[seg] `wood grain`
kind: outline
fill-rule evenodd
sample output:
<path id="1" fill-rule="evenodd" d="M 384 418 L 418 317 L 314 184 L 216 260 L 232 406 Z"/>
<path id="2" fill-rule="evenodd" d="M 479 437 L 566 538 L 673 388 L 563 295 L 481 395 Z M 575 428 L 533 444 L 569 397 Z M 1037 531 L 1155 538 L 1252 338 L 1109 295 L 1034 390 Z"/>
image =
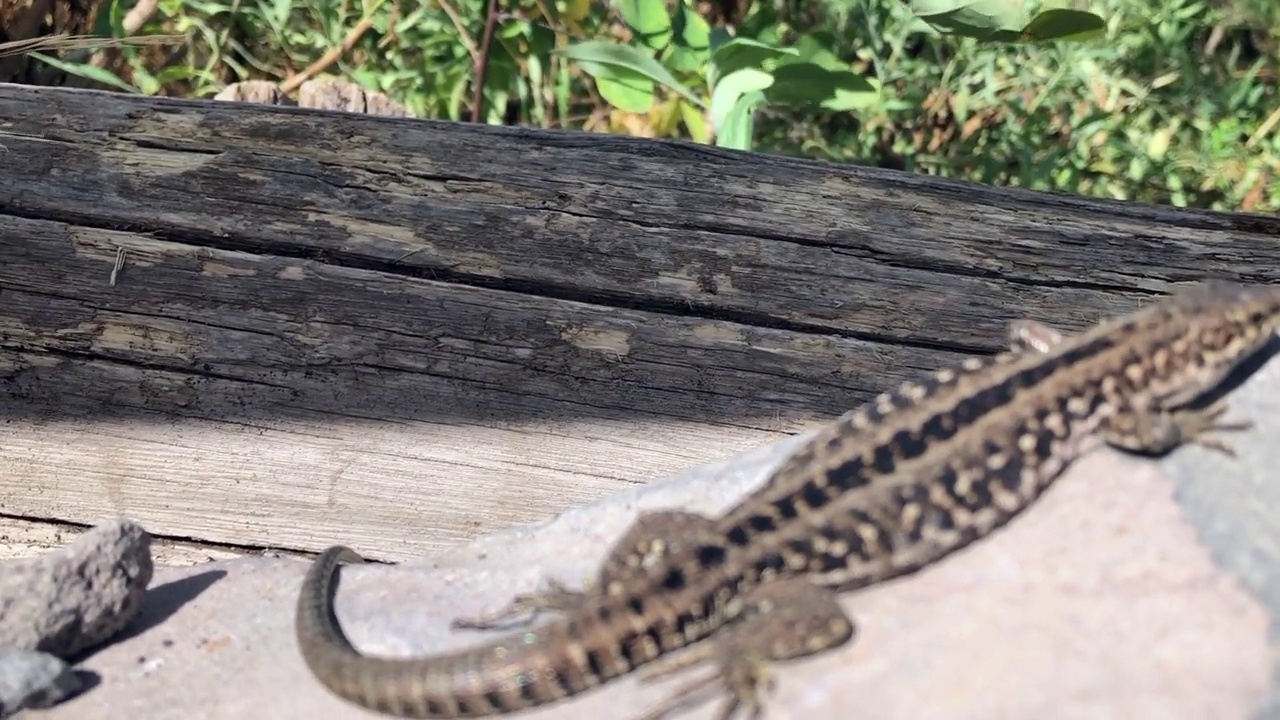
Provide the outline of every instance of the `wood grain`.
<path id="1" fill-rule="evenodd" d="M 811 427 L 885 388 L 960 356 L 999 349 L 1007 320 L 1029 315 L 1071 331 L 1181 283 L 1211 276 L 1271 282 L 1279 272 L 1276 219 L 1167 209 L 989 188 L 898 173 L 645 140 L 474 126 L 242 104 L 182 101 L 0 84 L 0 414 L 0 515 L 85 522 L 124 512 L 162 536 L 307 550 L 341 539 L 375 558 L 402 559 L 500 527 L 537 520 L 565 508 Z"/>

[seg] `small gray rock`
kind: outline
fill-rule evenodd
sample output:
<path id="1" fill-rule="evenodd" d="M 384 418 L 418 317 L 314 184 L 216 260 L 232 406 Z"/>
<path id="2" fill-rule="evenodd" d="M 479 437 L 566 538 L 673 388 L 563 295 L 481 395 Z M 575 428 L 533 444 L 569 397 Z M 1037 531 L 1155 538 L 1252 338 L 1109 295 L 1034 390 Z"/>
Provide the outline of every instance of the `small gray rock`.
<path id="1" fill-rule="evenodd" d="M 153 572 L 149 535 L 137 524 L 124 517 L 98 525 L 67 546 L 35 558 L 0 563 L 0 648 L 41 651 L 65 659 L 102 642 L 124 627 L 136 613 Z"/>
<path id="2" fill-rule="evenodd" d="M 30 650 L 10 649 L 0 649 L 0 720 L 8 717 L 24 708 L 48 707 L 79 691 L 82 684 L 70 667 L 62 660 L 49 654 Z"/>

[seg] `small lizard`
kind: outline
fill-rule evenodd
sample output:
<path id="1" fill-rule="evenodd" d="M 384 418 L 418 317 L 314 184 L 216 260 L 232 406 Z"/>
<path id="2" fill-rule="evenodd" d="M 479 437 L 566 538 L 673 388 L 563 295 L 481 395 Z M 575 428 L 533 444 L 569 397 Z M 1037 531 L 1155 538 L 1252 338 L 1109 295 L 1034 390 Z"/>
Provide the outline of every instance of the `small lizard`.
<path id="1" fill-rule="evenodd" d="M 718 519 L 674 510 L 644 513 L 610 551 L 595 583 L 576 593 L 554 583 L 544 593 L 518 597 L 510 607 L 488 618 L 454 622 L 456 626 L 493 627 L 500 618 L 552 609 L 562 617 L 474 649 L 424 659 L 362 656 L 347 640 L 332 610 L 332 578 L 339 563 L 362 561 L 354 551 L 338 545 L 319 555 L 303 582 L 297 606 L 296 633 L 302 656 L 314 675 L 336 695 L 368 708 L 407 718 L 466 718 L 513 712 L 571 697 L 648 665 L 649 679 L 708 661 L 715 671 L 680 688 L 647 718 L 663 717 L 700 690 L 719 683 L 728 693 L 719 717 L 727 719 L 739 708 L 759 713 L 769 663 L 834 648 L 853 638 L 856 627 L 837 602 L 836 594 L 915 571 L 996 530 L 1037 498 L 1071 461 L 1100 442 L 1131 451 L 1160 455 L 1191 441 L 1234 455 L 1231 445 L 1210 431 L 1244 430 L 1250 423 L 1219 423 L 1226 402 L 1191 404 L 1213 391 L 1236 366 L 1265 347 L 1280 324 L 1280 288 L 1209 281 L 1072 337 L 1030 320 L 1011 324 L 1009 351 L 990 357 L 976 357 L 880 396 L 827 426 L 781 463 L 762 487 Z"/>

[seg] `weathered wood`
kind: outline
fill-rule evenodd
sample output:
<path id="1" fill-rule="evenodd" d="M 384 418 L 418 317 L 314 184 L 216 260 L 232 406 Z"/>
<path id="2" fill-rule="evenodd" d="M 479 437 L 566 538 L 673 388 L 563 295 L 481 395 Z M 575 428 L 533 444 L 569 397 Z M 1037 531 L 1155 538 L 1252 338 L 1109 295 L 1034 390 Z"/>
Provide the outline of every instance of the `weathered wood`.
<path id="1" fill-rule="evenodd" d="M 642 140 L 0 85 L 0 389 L 0 514 L 83 522 L 125 512 L 158 534 L 309 550 L 341 538 L 375 557 L 402 558 L 497 527 L 537 519 L 559 509 L 802 429 L 963 352 L 997 350 L 1007 320 L 1027 314 L 1073 330 L 1180 282 L 1216 276 L 1271 282 L 1280 271 L 1274 218 L 1171 210 L 1013 191 L 889 172 Z"/>

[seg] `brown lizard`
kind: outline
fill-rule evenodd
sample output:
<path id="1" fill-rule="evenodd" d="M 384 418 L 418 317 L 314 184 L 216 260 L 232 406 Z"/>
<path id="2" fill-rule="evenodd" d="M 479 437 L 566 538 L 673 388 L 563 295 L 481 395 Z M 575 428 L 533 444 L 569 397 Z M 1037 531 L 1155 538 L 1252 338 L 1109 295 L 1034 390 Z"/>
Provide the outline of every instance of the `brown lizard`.
<path id="1" fill-rule="evenodd" d="M 561 611 L 561 618 L 473 649 L 425 659 L 362 656 L 344 636 L 332 610 L 332 579 L 338 564 L 362 559 L 341 545 L 326 550 L 309 570 L 297 601 L 296 632 L 303 658 L 315 676 L 336 695 L 365 707 L 408 718 L 464 718 L 512 712 L 572 697 L 651 663 L 649 678 L 710 660 L 716 672 L 683 687 L 646 717 L 660 717 L 712 682 L 721 682 L 729 694 L 720 716 L 727 719 L 740 707 L 761 712 L 761 684 L 770 662 L 803 656 L 846 643 L 855 631 L 834 594 L 912 572 L 994 531 L 1038 497 L 1069 462 L 1101 441 L 1128 450 L 1159 455 L 1190 441 L 1233 454 L 1231 446 L 1208 431 L 1246 429 L 1249 423 L 1220 424 L 1225 402 L 1191 406 L 1269 341 L 1280 322 L 1280 289 L 1210 281 L 1071 337 L 1029 320 L 1010 325 L 1011 350 L 992 357 L 976 357 L 880 396 L 821 430 L 779 465 L 761 488 L 718 519 L 671 510 L 643 514 L 611 551 L 590 591 L 572 592 L 555 584 L 545 593 L 517 598 L 511 608 L 486 620 L 458 621 L 455 626 L 491 627 L 498 618 L 541 608 Z"/>

